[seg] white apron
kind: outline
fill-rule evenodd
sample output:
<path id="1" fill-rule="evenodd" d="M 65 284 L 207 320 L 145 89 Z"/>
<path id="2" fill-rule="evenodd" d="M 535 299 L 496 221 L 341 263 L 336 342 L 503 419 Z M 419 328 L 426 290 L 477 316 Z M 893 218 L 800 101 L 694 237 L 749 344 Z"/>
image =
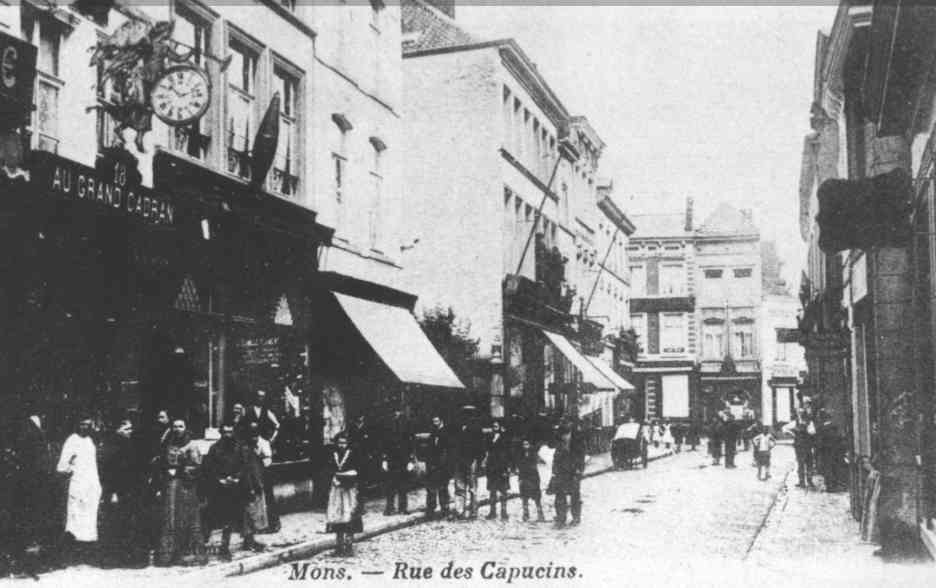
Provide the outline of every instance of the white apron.
<path id="1" fill-rule="evenodd" d="M 65 442 L 57 468 L 58 473 L 71 473 L 68 490 L 66 532 L 72 534 L 76 540 L 86 542 L 98 541 L 98 509 L 102 491 L 99 479 L 96 456 L 96 448 L 91 438 L 72 434 Z"/>

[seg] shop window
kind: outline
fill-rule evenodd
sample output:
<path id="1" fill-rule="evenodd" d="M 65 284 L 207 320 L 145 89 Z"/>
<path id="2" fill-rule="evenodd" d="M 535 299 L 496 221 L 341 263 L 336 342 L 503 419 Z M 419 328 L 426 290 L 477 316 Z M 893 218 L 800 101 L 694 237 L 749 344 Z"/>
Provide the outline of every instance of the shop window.
<path id="1" fill-rule="evenodd" d="M 175 7 L 173 37 L 179 44 L 176 49 L 180 57 L 188 57 L 189 62 L 203 69 L 207 67 L 207 56 L 212 49 L 210 41 L 210 22 L 197 15 L 186 4 L 177 3 Z M 203 160 L 207 157 L 210 144 L 210 123 L 207 115 L 189 125 L 175 127 L 171 129 L 170 145 L 172 149 L 194 158 Z"/>
<path id="2" fill-rule="evenodd" d="M 227 71 L 228 82 L 227 103 L 227 171 L 246 179 L 250 179 L 252 141 L 258 125 L 256 92 L 258 59 L 258 52 L 232 38 L 229 44 L 230 65 Z"/>
<path id="3" fill-rule="evenodd" d="M 38 47 L 36 68 L 37 70 L 35 96 L 36 108 L 33 119 L 34 136 L 33 145 L 36 149 L 57 153 L 60 140 L 60 97 L 65 84 L 59 77 L 60 59 L 61 25 L 55 21 L 42 15 L 30 6 L 23 5 L 22 21 L 22 37 Z"/>
<path id="4" fill-rule="evenodd" d="M 270 183 L 272 192 L 285 196 L 296 196 L 299 188 L 299 171 L 301 159 L 299 137 L 300 123 L 300 78 L 283 67 L 275 66 L 274 71 L 275 91 L 280 94 L 281 106 L 277 146 Z"/>

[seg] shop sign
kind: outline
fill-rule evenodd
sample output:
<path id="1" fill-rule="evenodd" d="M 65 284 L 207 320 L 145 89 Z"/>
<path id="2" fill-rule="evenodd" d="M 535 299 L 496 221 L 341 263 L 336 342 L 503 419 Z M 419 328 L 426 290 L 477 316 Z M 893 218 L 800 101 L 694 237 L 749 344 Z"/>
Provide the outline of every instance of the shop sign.
<path id="1" fill-rule="evenodd" d="M 173 225 L 175 218 L 175 208 L 167 195 L 157 193 L 140 185 L 136 171 L 123 162 L 112 160 L 94 169 L 50 153 L 38 152 L 34 154 L 33 181 L 37 186 L 44 186 L 48 194 L 67 199 L 84 201 L 119 210 L 154 225 Z"/>
<path id="2" fill-rule="evenodd" d="M 0 32 L 0 112 L 7 114 L 15 114 L 25 123 L 32 110 L 34 80 L 36 72 L 36 47 L 6 33 Z"/>

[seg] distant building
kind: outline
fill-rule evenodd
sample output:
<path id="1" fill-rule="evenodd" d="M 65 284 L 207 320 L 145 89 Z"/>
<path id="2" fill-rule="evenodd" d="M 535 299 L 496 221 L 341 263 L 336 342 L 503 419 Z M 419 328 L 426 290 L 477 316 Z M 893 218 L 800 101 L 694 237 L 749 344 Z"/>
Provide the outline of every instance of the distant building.
<path id="1" fill-rule="evenodd" d="M 585 118 L 572 116 L 527 55 L 512 38 L 481 42 L 455 24 L 453 2 L 439 8 L 419 0 L 403 2 L 404 108 L 407 161 L 404 172 L 407 207 L 402 220 L 411 238 L 403 257 L 405 283 L 421 293 L 421 307 L 447 306 L 470 325 L 470 336 L 480 339 L 479 368 L 473 390 L 487 401 L 494 416 L 516 413 L 529 415 L 546 410 L 578 416 L 592 415 L 598 424 L 611 424 L 613 398 L 622 388 L 602 336 L 608 334 L 614 342 L 624 322 L 619 307 L 627 307 L 621 258 L 630 223 L 611 198 L 609 184 L 599 194 L 596 175 L 604 143 Z"/>
<path id="2" fill-rule="evenodd" d="M 702 418 L 706 420 L 728 402 L 737 406 L 746 402 L 751 410 L 761 411 L 761 351 L 760 347 L 762 290 L 760 236 L 758 228 L 754 225 L 750 209 L 738 209 L 721 203 L 695 231 L 696 305 L 698 320 Z"/>
<path id="3" fill-rule="evenodd" d="M 762 397 L 761 412 L 763 424 L 776 426 L 792 421 L 801 405 L 799 389 L 806 367 L 804 352 L 798 342 L 797 329 L 797 317 L 799 302 L 780 275 L 782 264 L 772 241 L 763 241 L 761 245 L 762 275 L 762 296 L 760 326 L 760 356 L 762 360 Z"/>
<path id="4" fill-rule="evenodd" d="M 692 220 L 692 203 L 690 199 L 685 214 L 663 214 L 635 215 L 633 219 L 636 229 L 628 247 L 631 284 L 630 318 L 639 346 L 638 360 L 634 370 L 634 382 L 639 392 L 639 413 L 645 418 L 701 418 L 702 411 L 698 401 L 698 371 L 696 357 L 695 247 Z"/>
<path id="5" fill-rule="evenodd" d="M 643 396 L 642 413 L 648 418 L 708 420 L 728 403 L 739 412 L 746 407 L 756 413 L 762 411 L 762 389 L 761 343 L 762 301 L 760 235 L 749 210 L 740 210 L 722 203 L 699 225 L 693 224 L 693 202 L 688 200 L 684 214 L 634 215 L 636 229 L 629 246 L 631 283 L 631 324 L 637 333 L 640 350 L 634 378 Z"/>

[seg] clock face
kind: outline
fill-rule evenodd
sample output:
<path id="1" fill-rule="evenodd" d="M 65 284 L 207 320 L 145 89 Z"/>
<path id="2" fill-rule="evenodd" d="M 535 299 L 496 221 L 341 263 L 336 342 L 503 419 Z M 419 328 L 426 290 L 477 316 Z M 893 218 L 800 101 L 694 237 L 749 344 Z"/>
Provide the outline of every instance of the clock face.
<path id="1" fill-rule="evenodd" d="M 169 68 L 156 82 L 151 93 L 150 101 L 154 113 L 164 122 L 173 126 L 180 126 L 191 123 L 203 116 L 209 105 L 211 93 L 211 87 L 209 79 L 203 71 L 195 66 L 185 65 L 178 65 Z"/>

